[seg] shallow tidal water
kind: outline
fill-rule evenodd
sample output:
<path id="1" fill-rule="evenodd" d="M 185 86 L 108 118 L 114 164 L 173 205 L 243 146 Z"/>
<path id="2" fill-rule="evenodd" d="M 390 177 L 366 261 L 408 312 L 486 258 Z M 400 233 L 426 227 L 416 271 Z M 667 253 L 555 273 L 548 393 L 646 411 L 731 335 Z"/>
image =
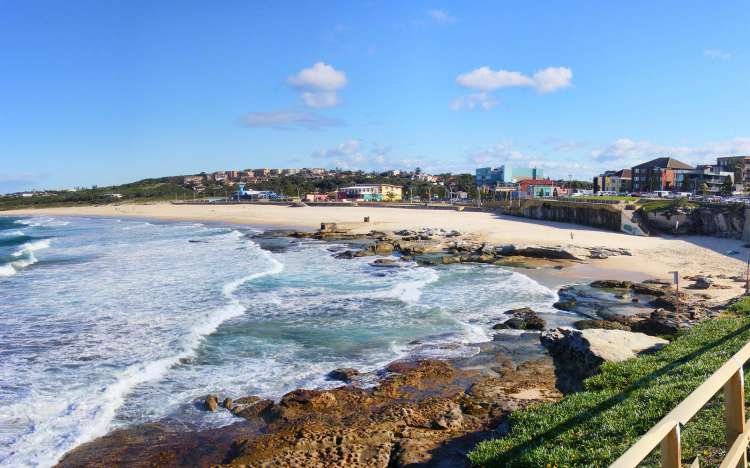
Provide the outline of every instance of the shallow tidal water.
<path id="1" fill-rule="evenodd" d="M 194 403 L 209 392 L 234 397 L 249 395 L 276 398 L 293 389 L 339 385 L 326 379 L 326 372 L 338 367 L 353 367 L 363 371 L 376 370 L 396 359 L 410 357 L 466 357 L 478 353 L 477 343 L 493 340 L 492 326 L 503 318 L 502 311 L 528 305 L 541 313 L 551 326 L 571 318 L 552 308 L 558 294 L 521 273 L 494 266 L 468 264 L 432 267 L 378 268 L 370 265 L 372 258 L 341 260 L 331 257 L 336 244 L 313 241 L 284 240 L 261 248 L 254 228 L 187 223 L 166 223 L 129 219 L 27 217 L 21 218 L 0 217 L 0 406 L 0 466 L 50 466 L 70 449 L 118 427 L 164 419 L 191 429 L 221 426 L 237 421 L 229 412 L 205 413 Z"/>

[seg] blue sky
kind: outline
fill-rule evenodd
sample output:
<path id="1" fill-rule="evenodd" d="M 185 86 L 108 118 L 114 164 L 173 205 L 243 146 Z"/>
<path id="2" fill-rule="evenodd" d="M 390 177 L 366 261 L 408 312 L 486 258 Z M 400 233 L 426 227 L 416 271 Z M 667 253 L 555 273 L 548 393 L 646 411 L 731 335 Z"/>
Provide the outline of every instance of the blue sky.
<path id="1" fill-rule="evenodd" d="M 466 171 L 482 165 L 539 165 L 550 176 L 587 178 L 603 169 L 619 169 L 656 156 L 671 155 L 690 163 L 707 162 L 720 155 L 750 153 L 750 5 L 746 2 L 635 1 L 627 2 L 387 2 L 374 0 L 333 2 L 66 1 L 0 0 L 0 191 L 128 182 L 146 177 L 260 167 L 341 167 L 374 169 L 421 167 L 431 172 Z"/>

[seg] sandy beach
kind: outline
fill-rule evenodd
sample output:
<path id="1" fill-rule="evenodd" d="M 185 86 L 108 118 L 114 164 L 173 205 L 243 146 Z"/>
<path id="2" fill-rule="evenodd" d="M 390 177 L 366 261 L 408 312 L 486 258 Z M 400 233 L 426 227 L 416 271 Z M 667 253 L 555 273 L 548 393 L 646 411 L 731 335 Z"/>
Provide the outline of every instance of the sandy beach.
<path id="1" fill-rule="evenodd" d="M 272 205 L 179 205 L 168 203 L 126 204 L 5 211 L 1 215 L 103 216 L 108 217 L 137 217 L 176 221 L 219 222 L 283 228 L 316 229 L 323 222 L 335 222 L 359 232 L 378 230 L 418 229 L 424 227 L 454 229 L 494 243 L 619 247 L 630 249 L 634 256 L 613 257 L 595 262 L 597 267 L 669 280 L 671 271 L 679 271 L 682 277 L 701 274 L 712 275 L 718 284 L 728 289 L 712 289 L 708 292 L 717 300 L 725 300 L 744 292 L 744 283 L 716 277 L 744 275 L 746 270 L 746 250 L 740 240 L 699 236 L 663 237 L 640 237 L 571 224 L 542 221 L 500 215 L 489 212 L 463 212 L 447 210 L 364 207 L 293 207 Z M 364 217 L 370 217 L 371 222 L 363 223 Z M 580 268 L 581 273 L 585 275 L 585 268 Z"/>

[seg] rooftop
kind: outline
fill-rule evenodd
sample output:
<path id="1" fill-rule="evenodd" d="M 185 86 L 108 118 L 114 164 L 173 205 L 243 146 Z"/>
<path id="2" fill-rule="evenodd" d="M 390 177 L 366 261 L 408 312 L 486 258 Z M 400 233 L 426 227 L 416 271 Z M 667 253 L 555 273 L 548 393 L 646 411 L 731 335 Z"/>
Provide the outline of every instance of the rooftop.
<path id="1" fill-rule="evenodd" d="M 644 163 L 634 166 L 634 168 L 659 168 L 682 169 L 694 169 L 693 167 L 685 163 L 670 157 L 660 157 Z"/>

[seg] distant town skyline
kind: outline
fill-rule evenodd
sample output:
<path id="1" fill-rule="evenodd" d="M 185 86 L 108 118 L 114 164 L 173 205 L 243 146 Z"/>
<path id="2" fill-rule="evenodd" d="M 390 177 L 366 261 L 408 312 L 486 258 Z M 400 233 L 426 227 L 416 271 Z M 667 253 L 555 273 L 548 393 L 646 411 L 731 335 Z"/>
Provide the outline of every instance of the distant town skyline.
<path id="1" fill-rule="evenodd" d="M 373 170 L 422 168 L 427 173 L 474 173 L 475 168 L 489 166 L 539 167 L 551 178 L 590 179 L 603 171 L 628 168 L 657 157 L 669 156 L 693 165 L 710 162 L 721 156 L 750 155 L 750 91 L 746 84 L 750 78 L 750 5 L 741 1 L 696 4 L 673 1 L 612 3 L 557 2 L 544 4 L 481 2 L 359 2 L 295 3 L 165 1 L 99 2 L 91 0 L 69 2 L 4 0 L 0 26 L 0 58 L 5 67 L 0 75 L 0 193 L 49 188 L 119 184 L 145 178 L 235 169 L 316 167 Z"/>

